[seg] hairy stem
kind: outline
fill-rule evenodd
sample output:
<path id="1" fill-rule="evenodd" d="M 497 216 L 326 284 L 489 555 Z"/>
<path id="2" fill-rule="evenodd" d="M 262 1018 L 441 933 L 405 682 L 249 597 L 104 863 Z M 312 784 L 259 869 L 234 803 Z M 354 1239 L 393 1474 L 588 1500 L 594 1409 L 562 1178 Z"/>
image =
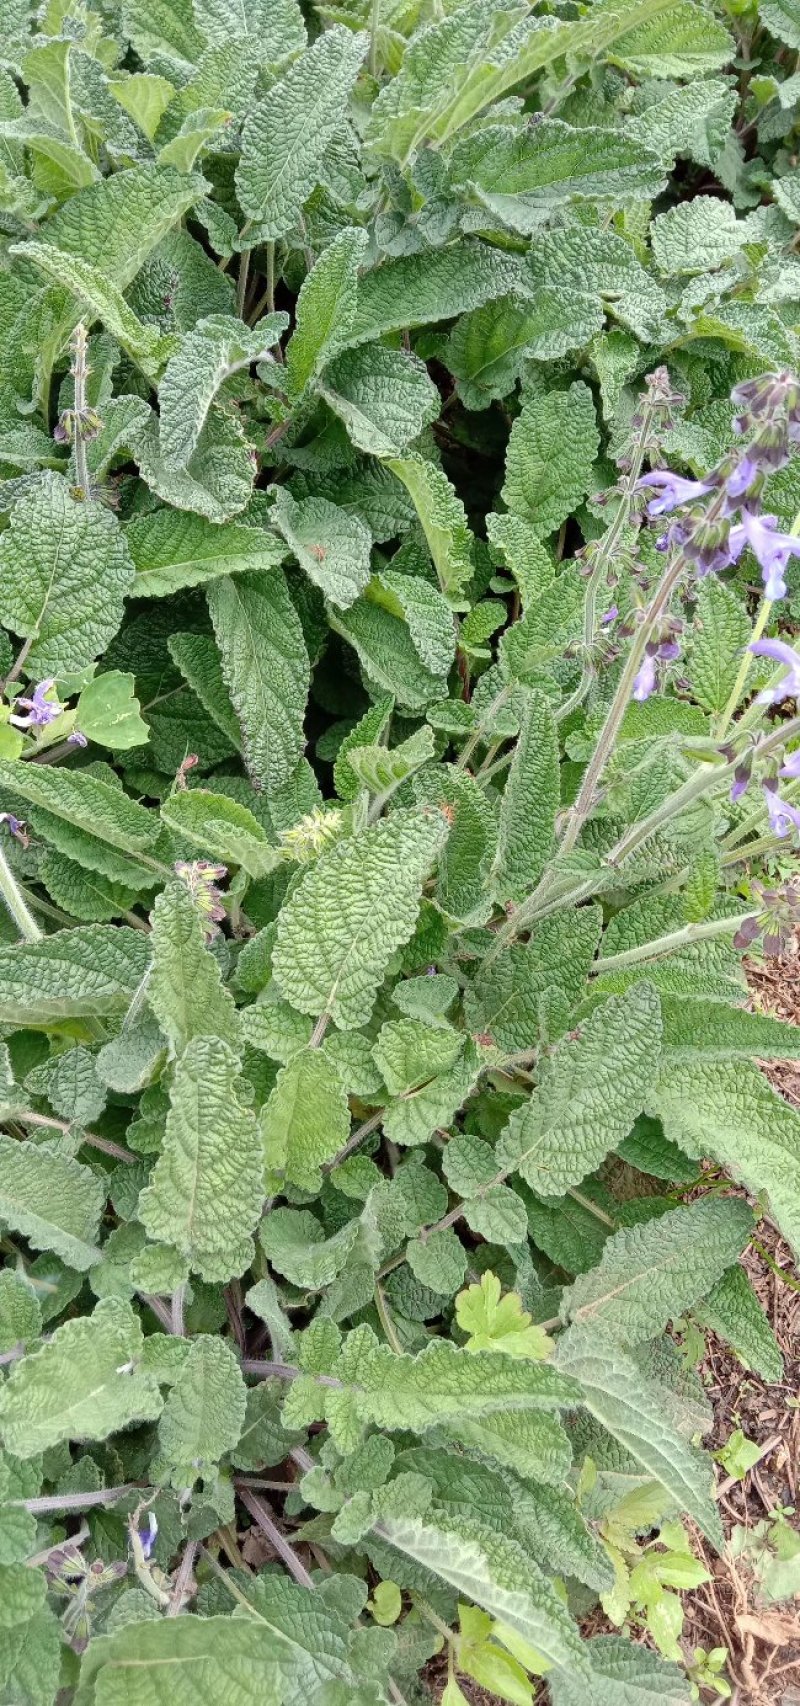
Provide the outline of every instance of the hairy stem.
<path id="1" fill-rule="evenodd" d="M 0 847 L 0 894 L 23 940 L 35 943 L 41 939 L 42 933 L 27 904 L 3 850 Z"/>
<path id="2" fill-rule="evenodd" d="M 616 954 L 596 959 L 591 968 L 591 975 L 599 975 L 674 952 L 688 945 L 728 934 L 733 934 L 754 914 L 752 910 L 721 919 L 691 923 L 661 937 Z"/>
<path id="3" fill-rule="evenodd" d="M 76 484 L 86 501 L 90 501 L 91 495 L 84 429 L 87 406 L 86 384 L 89 370 L 87 359 L 87 335 L 85 325 L 81 320 L 76 328 L 73 340 L 73 359 L 71 369 L 74 389 L 73 404 L 74 417 L 73 444 Z"/>

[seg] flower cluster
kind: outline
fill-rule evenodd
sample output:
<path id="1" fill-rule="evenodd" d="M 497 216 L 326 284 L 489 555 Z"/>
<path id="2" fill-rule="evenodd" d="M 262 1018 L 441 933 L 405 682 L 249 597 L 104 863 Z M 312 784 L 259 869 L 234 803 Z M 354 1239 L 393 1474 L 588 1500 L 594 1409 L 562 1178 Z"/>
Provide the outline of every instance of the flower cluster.
<path id="1" fill-rule="evenodd" d="M 226 917 L 223 896 L 218 884 L 228 875 L 226 866 L 201 860 L 191 862 L 178 861 L 173 868 L 189 890 L 202 922 L 206 940 L 212 940 L 217 932 L 217 925 Z"/>
<path id="2" fill-rule="evenodd" d="M 758 513 L 765 477 L 786 463 L 793 442 L 800 442 L 800 382 L 787 372 L 748 381 L 732 390 L 732 401 L 741 409 L 733 424 L 738 435 L 750 434 L 744 451 L 731 453 L 703 480 L 691 480 L 667 470 L 654 470 L 640 478 L 638 487 L 654 492 L 646 511 L 654 519 L 682 510 L 687 512 L 658 542 L 662 550 L 673 544 L 680 545 L 700 575 L 719 571 L 737 562 L 748 545 L 761 567 L 766 597 L 772 601 L 786 596 L 785 570 L 791 555 L 800 556 L 800 538 L 781 532 L 775 515 Z M 694 508 L 710 497 L 712 502 L 701 509 Z"/>
<path id="3" fill-rule="evenodd" d="M 36 684 L 28 694 L 18 696 L 14 701 L 14 708 L 7 719 L 11 725 L 34 736 L 62 716 L 67 707 L 60 701 L 55 691 L 55 678 L 47 678 Z M 87 747 L 87 738 L 81 731 L 74 729 L 67 737 L 68 743 L 78 747 Z M 20 709 L 25 715 L 19 715 Z"/>

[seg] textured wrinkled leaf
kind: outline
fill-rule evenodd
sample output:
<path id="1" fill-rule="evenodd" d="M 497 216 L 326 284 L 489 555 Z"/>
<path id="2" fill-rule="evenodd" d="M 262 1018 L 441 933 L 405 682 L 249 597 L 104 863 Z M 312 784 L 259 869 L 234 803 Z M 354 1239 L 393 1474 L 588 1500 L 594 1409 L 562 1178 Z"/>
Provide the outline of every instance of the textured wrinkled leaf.
<path id="1" fill-rule="evenodd" d="M 403 1018 L 385 1023 L 372 1050 L 372 1055 L 390 1095 L 398 1095 L 413 1089 L 454 1065 L 464 1047 L 464 1035 L 445 1025 L 433 1027 L 416 1018 Z"/>
<path id="2" fill-rule="evenodd" d="M 114 1012 L 126 1006 L 140 984 L 148 963 L 148 939 L 138 930 L 97 925 L 59 931 L 35 943 L 21 943 L 0 947 L 0 1022 L 45 1026 L 53 1020 Z"/>
<path id="3" fill-rule="evenodd" d="M 375 1532 L 392 1549 L 422 1565 L 425 1570 L 441 1578 L 463 1598 L 474 1601 L 529 1642 L 536 1652 L 557 1668 L 575 1669 L 585 1675 L 587 1662 L 574 1623 L 547 1580 L 536 1567 L 521 1569 L 522 1549 L 509 1547 L 503 1536 L 473 1525 L 473 1532 L 464 1536 L 428 1519 L 387 1515 L 378 1522 Z"/>
<path id="4" fill-rule="evenodd" d="M 367 344 L 339 356 L 327 369 L 319 388 L 328 405 L 343 422 L 354 445 L 363 452 L 383 457 L 398 456 L 438 415 L 442 401 L 423 363 L 412 355 L 377 344 Z"/>
<path id="5" fill-rule="evenodd" d="M 684 1511 L 688 1511 L 714 1547 L 722 1548 L 722 1531 L 719 1516 L 710 1495 L 711 1482 L 710 1465 L 702 1453 L 684 1442 L 670 1424 L 661 1389 L 646 1378 L 629 1356 L 620 1348 L 606 1343 L 592 1326 L 578 1326 L 559 1338 L 555 1355 L 556 1366 L 580 1383 L 583 1404 L 652 1478 L 659 1482 Z"/>
<path id="6" fill-rule="evenodd" d="M 7 1449 L 22 1458 L 32 1457 L 63 1440 L 101 1440 L 133 1420 L 154 1421 L 162 1409 L 157 1382 L 138 1368 L 144 1340 L 138 1319 L 129 1305 L 114 1297 L 100 1300 L 91 1315 L 65 1322 L 41 1348 L 15 1365 L 0 1397 L 0 1434 Z"/>
<path id="7" fill-rule="evenodd" d="M 736 682 L 742 652 L 749 638 L 750 626 L 747 614 L 735 592 L 715 575 L 699 581 L 696 591 L 697 606 L 690 651 L 688 672 L 693 696 L 706 711 L 720 713 L 725 709 Z"/>
<path id="8" fill-rule="evenodd" d="M 237 1018 L 232 996 L 223 986 L 218 963 L 206 946 L 200 915 L 186 886 L 178 879 L 168 885 L 156 900 L 151 918 L 152 967 L 146 987 L 148 1001 L 173 1051 L 179 1056 L 190 1041 L 198 1036 L 215 1036 L 235 1048 L 237 1041 Z"/>
<path id="9" fill-rule="evenodd" d="M 654 258 L 659 269 L 667 275 L 702 274 L 719 267 L 734 256 L 747 239 L 740 229 L 734 208 L 729 203 L 713 197 L 703 197 L 695 201 L 682 203 L 656 218 L 651 226 L 651 241 Z"/>
<path id="10" fill-rule="evenodd" d="M 676 1061 L 696 1061 L 698 1057 L 721 1060 L 743 1059 L 794 1059 L 800 1054 L 800 1035 L 797 1027 L 766 1014 L 733 1007 L 727 1002 L 698 998 L 666 995 L 663 1000 L 664 1050 Z"/>
<path id="11" fill-rule="evenodd" d="M 226 1042 L 215 1036 L 195 1036 L 186 1047 L 175 1069 L 163 1146 L 150 1183 L 140 1197 L 138 1214 L 151 1239 L 172 1243 L 189 1261 L 192 1269 L 210 1281 L 225 1281 L 244 1272 L 253 1258 L 252 1234 L 261 1212 L 261 1148 L 254 1114 L 243 1106 L 237 1094 L 238 1060 Z"/>
<path id="12" fill-rule="evenodd" d="M 238 865 L 255 879 L 265 876 L 279 863 L 280 855 L 270 842 L 261 825 L 248 808 L 237 801 L 204 789 L 173 793 L 162 805 L 161 817 L 183 839 L 195 846 L 205 855 L 228 864 Z"/>
<path id="13" fill-rule="evenodd" d="M 343 121 L 347 100 L 365 52 L 367 38 L 335 25 L 308 48 L 251 112 L 243 128 L 241 157 L 236 172 L 237 194 L 248 220 L 257 222 L 261 240 L 283 237 L 293 226 L 303 204 L 319 180 L 325 150 Z"/>
<path id="14" fill-rule="evenodd" d="M 552 360 L 588 343 L 593 334 L 603 329 L 603 311 L 600 303 L 565 290 L 545 288 L 537 291 L 534 301 L 524 302 L 512 296 L 477 309 L 461 318 L 451 333 L 446 350 L 447 365 L 458 380 L 459 393 L 468 409 L 483 409 L 493 400 L 506 396 L 523 373 L 527 359 Z"/>
<path id="15" fill-rule="evenodd" d="M 421 456 L 409 454 L 403 458 L 387 458 L 388 465 L 407 488 L 412 498 L 436 568 L 442 593 L 457 605 L 473 572 L 472 539 L 463 504 L 443 471 Z"/>
<path id="16" fill-rule="evenodd" d="M 96 658 L 114 636 L 122 619 L 124 597 L 132 578 L 132 566 L 120 525 L 109 511 L 96 504 L 76 502 L 64 480 L 50 473 L 38 487 L 20 500 L 12 512 L 10 524 L 0 540 L 0 620 L 15 633 L 33 640 L 27 656 L 27 667 L 40 677 L 79 671 Z"/>
<path id="17" fill-rule="evenodd" d="M 90 320 L 101 319 L 106 330 L 118 341 L 149 379 L 154 380 L 171 347 L 156 328 L 140 320 L 126 301 L 121 290 L 100 267 L 93 265 L 79 255 L 69 255 L 60 251 L 51 243 L 30 242 L 16 247 L 14 251 L 42 270 L 49 279 L 67 289 L 77 300 L 81 309 Z M 69 319 L 78 321 L 79 314 L 74 310 Z"/>
<path id="18" fill-rule="evenodd" d="M 39 1337 L 42 1326 L 41 1310 L 35 1292 L 29 1283 L 12 1269 L 3 1269 L 0 1275 L 0 1353 L 13 1349 L 19 1344 L 27 1345 Z"/>
<path id="19" fill-rule="evenodd" d="M 217 578 L 247 571 L 264 571 L 276 567 L 286 553 L 282 542 L 266 530 L 232 522 L 217 526 L 197 515 L 161 509 L 132 521 L 124 531 L 136 574 L 128 596 L 161 598 Z"/>
<path id="20" fill-rule="evenodd" d="M 583 383 L 575 382 L 564 392 L 550 392 L 534 397 L 524 405 L 513 426 L 506 457 L 506 478 L 502 495 L 510 511 L 532 524 L 540 535 L 553 531 L 581 501 L 589 488 L 592 468 L 599 442 L 591 393 Z"/>
<path id="21" fill-rule="evenodd" d="M 48 766 L 11 764 L 0 759 L 0 787 L 11 790 L 20 799 L 92 835 L 97 839 L 134 857 L 150 850 L 157 834 L 157 825 L 152 815 L 117 787 L 93 775 Z"/>
<path id="22" fill-rule="evenodd" d="M 372 341 L 389 332 L 449 319 L 519 289 L 524 276 L 517 258 L 475 240 L 462 242 L 458 247 L 390 260 L 365 275 L 359 282 L 357 314 L 347 342 L 355 344 Z"/>
<path id="23" fill-rule="evenodd" d="M 800 48 L 800 13 L 795 0 L 759 0 L 758 12 L 768 29 L 781 41 L 795 49 Z"/>
<path id="24" fill-rule="evenodd" d="M 238 1442 L 245 1419 L 246 1393 L 244 1381 L 232 1349 L 223 1339 L 200 1335 L 193 1339 L 177 1380 L 169 1392 L 159 1424 L 159 1445 L 177 1485 L 192 1485 L 199 1474 L 207 1474 L 225 1453 L 233 1449 Z"/>
<path id="25" fill-rule="evenodd" d="M 543 1065 L 538 1086 L 529 1101 L 513 1113 L 497 1145 L 498 1166 L 521 1172 L 526 1181 L 544 1196 L 556 1196 L 594 1171 L 606 1154 L 626 1136 L 644 1104 L 653 1081 L 660 1046 L 661 1030 L 659 1000 L 650 985 L 638 984 L 627 996 L 610 998 L 581 1023 L 576 1039 L 565 1039 Z"/>
<path id="26" fill-rule="evenodd" d="M 701 1302 L 696 1304 L 693 1311 L 698 1321 L 732 1347 L 737 1354 L 766 1381 L 774 1383 L 782 1380 L 784 1363 L 780 1348 L 760 1302 L 741 1265 L 732 1265 L 720 1278 Z"/>
<path id="27" fill-rule="evenodd" d="M 685 87 L 673 88 L 660 100 L 647 106 L 641 115 L 628 120 L 628 128 L 670 164 L 677 155 L 686 155 L 701 165 L 712 166 L 723 146 L 736 108 L 736 93 L 720 78 L 697 78 Z"/>
<path id="28" fill-rule="evenodd" d="M 379 744 L 348 746 L 347 763 L 352 774 L 372 793 L 385 799 L 411 774 L 434 758 L 434 742 L 433 731 L 425 725 L 405 741 L 391 749 Z"/>
<path id="29" fill-rule="evenodd" d="M 66 1263 L 83 1272 L 97 1259 L 96 1243 L 104 1201 L 103 1185 L 90 1169 L 45 1145 L 21 1142 L 0 1135 L 0 1157 L 2 1161 L 2 1185 L 0 1189 L 0 1218 L 29 1241 L 34 1248 L 54 1251 Z"/>
<path id="30" fill-rule="evenodd" d="M 362 521 L 323 497 L 314 495 L 297 502 L 283 487 L 275 490 L 272 519 L 299 563 L 311 580 L 341 609 L 350 606 L 369 583 L 372 535 Z"/>
<path id="31" fill-rule="evenodd" d="M 541 118 L 536 126 L 521 131 L 499 126 L 485 128 L 456 146 L 449 166 L 452 186 L 465 190 L 517 232 L 530 236 L 554 208 L 574 200 L 651 200 L 665 187 L 664 165 L 641 142 L 618 131 L 592 128 L 575 129 L 556 118 Z"/>
<path id="32" fill-rule="evenodd" d="M 212 315 L 199 320 L 194 329 L 183 338 L 180 348 L 168 362 L 159 386 L 160 448 L 167 466 L 179 470 L 186 467 L 196 447 L 205 421 L 215 395 L 227 379 L 263 357 L 277 341 L 288 323 L 287 315 L 271 313 L 250 328 L 233 316 Z"/>
<path id="33" fill-rule="evenodd" d="M 657 1219 L 620 1230 L 607 1240 L 599 1263 L 564 1292 L 561 1303 L 561 1320 L 589 1323 L 621 1344 L 630 1345 L 652 1337 L 699 1300 L 739 1255 L 754 1225 L 748 1205 L 740 1200 L 707 1198 L 665 1214 Z"/>
<path id="34" fill-rule="evenodd" d="M 797 1205 L 800 1186 L 800 1115 L 772 1089 L 757 1067 L 745 1061 L 720 1060 L 682 1064 L 679 1073 L 665 1072 L 649 1094 L 650 1110 L 662 1119 L 666 1135 L 694 1156 L 711 1155 L 755 1194 L 765 1193 L 774 1219 L 795 1249 L 800 1248 L 800 1218 Z"/>
<path id="35" fill-rule="evenodd" d="M 445 826 L 439 812 L 399 812 L 371 828 L 356 840 L 338 843 L 306 872 L 281 912 L 273 961 L 274 974 L 286 998 L 300 1011 L 318 1015 L 328 1012 L 340 1028 L 351 1028 L 368 1021 L 375 993 L 395 949 L 410 938 L 416 922 L 424 878 L 444 841 Z"/>
<path id="36" fill-rule="evenodd" d="M 359 599 L 345 612 L 332 611 L 329 616 L 330 626 L 354 647 L 369 685 L 382 694 L 388 694 L 402 706 L 419 711 L 432 701 L 441 698 L 446 684 L 441 672 L 434 673 L 421 658 L 398 598 L 391 593 L 384 599 L 381 592 L 384 575 L 376 589 L 371 582 L 368 590 L 372 596 Z M 426 596 L 436 591 L 424 582 L 419 582 Z M 417 577 L 406 576 L 405 580 L 414 581 Z"/>
<path id="37" fill-rule="evenodd" d="M 208 415 L 194 452 L 185 468 L 176 469 L 167 464 L 161 450 L 158 422 L 152 414 L 137 430 L 133 447 L 142 478 L 159 498 L 178 509 L 193 512 L 216 524 L 225 523 L 244 509 L 251 499 L 254 474 L 254 460 L 239 420 L 221 410 L 214 410 Z"/>
<path id="38" fill-rule="evenodd" d="M 494 870 L 494 880 L 499 899 L 519 901 L 535 888 L 553 848 L 556 816 L 559 802 L 559 758 L 556 726 L 547 702 L 540 696 L 532 695 L 526 708 L 500 808 L 498 846 Z"/>
<path id="39" fill-rule="evenodd" d="M 514 945 L 496 957 L 489 965 L 481 965 L 465 994 L 465 1010 L 471 1031 L 489 1034 L 497 1046 L 511 1053 L 531 1046 L 539 1031 L 541 1006 L 552 990 L 562 993 L 569 1010 L 576 1003 L 582 991 L 599 942 L 602 920 L 598 907 L 584 907 L 569 913 L 563 912 L 536 925 L 526 946 Z"/>
<path id="40" fill-rule="evenodd" d="M 677 0 L 670 8 L 654 10 L 637 22 L 631 17 L 628 28 L 624 27 L 624 13 L 620 20 L 623 26 L 613 46 L 613 59 L 634 76 L 664 78 L 688 78 L 707 71 L 715 71 L 730 63 L 735 53 L 735 44 L 727 29 L 713 14 L 687 0 Z"/>
<path id="41" fill-rule="evenodd" d="M 350 1129 L 350 1116 L 346 1091 L 330 1059 L 320 1050 L 303 1048 L 284 1065 L 260 1115 L 260 1130 L 263 1147 L 263 1163 L 268 1180 L 281 1180 L 307 1191 L 319 1191 L 321 1184 L 320 1168 L 334 1157 L 347 1141 Z"/>
<path id="42" fill-rule="evenodd" d="M 688 1706 L 691 1697 L 686 1677 L 679 1665 L 667 1661 L 648 1647 L 617 1636 L 600 1636 L 587 1641 L 584 1650 L 591 1667 L 590 1687 L 593 1706 L 652 1706 Z M 585 1684 L 563 1673 L 549 1679 L 554 1706 L 583 1706 L 586 1699 Z"/>
<path id="43" fill-rule="evenodd" d="M 367 244 L 367 235 L 361 228 L 347 227 L 337 235 L 320 256 L 302 284 L 295 307 L 295 329 L 286 349 L 286 368 L 290 394 L 298 398 L 311 381 L 346 343 L 355 317 L 356 309 L 358 268 Z"/>
<path id="44" fill-rule="evenodd" d="M 327 1239 L 321 1226 L 311 1213 L 279 1207 L 271 1211 L 261 1227 L 261 1243 L 273 1267 L 294 1284 L 312 1290 L 320 1290 L 331 1284 L 344 1267 L 351 1255 L 359 1235 L 358 1221 L 350 1221 Z"/>
<path id="45" fill-rule="evenodd" d="M 223 675 L 241 727 L 248 770 L 255 785 L 272 790 L 284 786 L 295 769 L 304 749 L 303 724 L 309 680 L 308 658 L 300 622 L 290 598 L 283 573 L 276 569 L 268 577 L 242 576 L 217 580 L 207 588 L 207 600 L 222 663 Z"/>

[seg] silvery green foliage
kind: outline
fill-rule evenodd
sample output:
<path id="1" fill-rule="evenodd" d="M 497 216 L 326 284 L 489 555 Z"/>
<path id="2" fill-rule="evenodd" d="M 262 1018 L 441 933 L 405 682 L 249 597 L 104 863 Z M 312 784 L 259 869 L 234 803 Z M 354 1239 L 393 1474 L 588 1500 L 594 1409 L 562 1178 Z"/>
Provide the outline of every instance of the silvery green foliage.
<path id="1" fill-rule="evenodd" d="M 552 1704 L 686 1706 L 690 1686 L 665 1623 L 654 1650 L 615 1633 L 585 1641 L 578 1615 L 600 1595 L 612 1621 L 620 1474 L 647 1531 L 682 1513 L 720 1545 L 703 1391 L 667 1334 L 677 1319 L 715 1332 L 766 1379 L 780 1379 L 781 1355 L 739 1258 L 764 1210 L 800 1248 L 800 1116 L 772 1090 L 760 1063 L 800 1053 L 796 1029 L 746 1009 L 740 947 L 776 948 L 794 919 L 792 895 L 747 882 L 749 850 L 773 863 L 800 823 L 797 721 L 766 725 L 760 707 L 800 693 L 800 657 L 778 639 L 747 653 L 759 567 L 771 602 L 797 596 L 798 425 L 797 84 L 783 63 L 800 39 L 790 0 L 761 0 L 757 75 L 739 92 L 756 15 L 692 0 L 596 0 L 584 9 L 514 0 L 354 0 L 346 5 L 274 0 L 7 0 L 0 7 L 0 1039 L 0 1699 L 9 1706 L 229 1706 L 378 1706 L 429 1699 L 424 1667 L 451 1627 L 455 1671 L 522 1703 L 542 1673 Z"/>

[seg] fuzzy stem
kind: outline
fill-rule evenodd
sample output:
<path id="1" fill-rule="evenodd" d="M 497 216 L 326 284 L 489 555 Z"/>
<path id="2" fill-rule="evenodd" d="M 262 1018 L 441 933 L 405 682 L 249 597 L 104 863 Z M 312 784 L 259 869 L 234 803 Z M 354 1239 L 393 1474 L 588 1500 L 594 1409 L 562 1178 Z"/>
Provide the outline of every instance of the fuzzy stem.
<path id="1" fill-rule="evenodd" d="M 43 934 L 27 905 L 3 850 L 0 847 L 0 894 L 23 939 L 28 942 L 35 942 L 41 940 Z"/>
<path id="2" fill-rule="evenodd" d="M 286 1566 L 299 1586 L 314 1591 L 314 1582 L 289 1542 L 276 1525 L 264 1501 L 248 1488 L 244 1487 L 240 1484 L 237 1488 L 240 1500 Z"/>
<path id="3" fill-rule="evenodd" d="M 74 388 L 73 405 L 73 451 L 76 479 L 76 485 L 82 493 L 84 500 L 89 501 L 91 497 L 90 483 L 84 435 L 84 423 L 87 405 L 86 394 L 86 382 L 88 377 L 87 350 L 87 336 L 85 326 L 81 320 L 76 328 L 73 343 L 73 360 L 71 370 Z"/>
<path id="4" fill-rule="evenodd" d="M 109 1139 L 77 1127 L 81 1143 L 85 1143 L 121 1162 L 128 1165 L 134 1164 L 137 1158 L 131 1151 Z M 31 1110 L 14 1111 L 13 1118 L 21 1124 L 57 1130 L 65 1134 L 72 1134 L 75 1129 L 74 1125 L 61 1119 L 42 1115 Z"/>
<path id="5" fill-rule="evenodd" d="M 378 33 L 380 10 L 380 0 L 372 0 L 370 22 L 369 70 L 373 79 L 377 79 L 378 71 Z"/>
<path id="6" fill-rule="evenodd" d="M 596 959 L 591 967 L 591 975 L 599 975 L 674 952 L 685 946 L 722 935 L 735 933 L 753 915 L 752 910 L 725 918 L 691 923 L 661 937 L 616 954 Z"/>
<path id="7" fill-rule="evenodd" d="M 250 250 L 246 248 L 241 251 L 240 256 L 237 283 L 236 306 L 240 320 L 244 318 L 244 314 L 247 291 L 250 261 Z"/>

